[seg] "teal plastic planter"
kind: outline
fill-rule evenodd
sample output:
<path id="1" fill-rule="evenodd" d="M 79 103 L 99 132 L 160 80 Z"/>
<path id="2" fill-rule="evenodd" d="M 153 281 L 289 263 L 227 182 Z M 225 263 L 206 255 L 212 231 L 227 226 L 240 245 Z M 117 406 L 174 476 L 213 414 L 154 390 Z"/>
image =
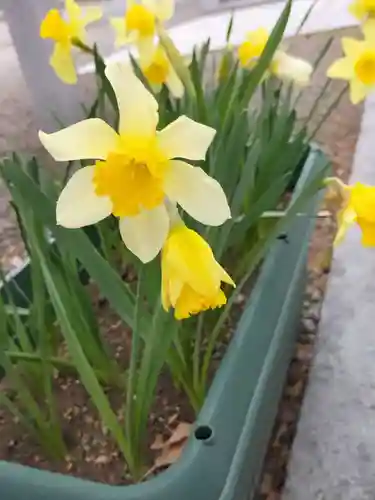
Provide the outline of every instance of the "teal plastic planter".
<path id="1" fill-rule="evenodd" d="M 252 500 L 273 423 L 298 328 L 299 317 L 305 283 L 308 242 L 312 231 L 318 196 L 305 207 L 306 214 L 297 216 L 287 231 L 287 238 L 278 239 L 266 259 L 254 290 L 239 322 L 236 332 L 218 371 L 196 423 L 195 429 L 180 460 L 166 471 L 145 483 L 132 486 L 111 486 L 87 481 L 0 461 L 0 500 L 193 500 Z M 313 150 L 307 159 L 296 189 L 300 188 L 310 176 L 323 175 L 326 160 L 320 152 Z M 26 282 L 27 274 L 17 276 L 20 283 Z"/>

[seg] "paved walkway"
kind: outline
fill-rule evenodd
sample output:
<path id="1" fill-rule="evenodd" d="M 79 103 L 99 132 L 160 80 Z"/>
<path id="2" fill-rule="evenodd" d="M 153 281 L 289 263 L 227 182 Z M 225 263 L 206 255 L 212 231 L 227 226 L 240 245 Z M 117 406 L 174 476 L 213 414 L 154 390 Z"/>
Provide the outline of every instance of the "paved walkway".
<path id="1" fill-rule="evenodd" d="M 283 500 L 375 500 L 375 249 L 363 249 L 360 244 L 360 234 L 358 228 L 352 228 L 343 244 L 336 250 L 322 313 L 316 356 L 313 365 L 289 468 L 289 476 Z M 356 152 L 351 182 L 361 181 L 375 185 L 375 150 L 373 145 L 375 136 L 375 94 L 366 101 L 361 130 Z"/>

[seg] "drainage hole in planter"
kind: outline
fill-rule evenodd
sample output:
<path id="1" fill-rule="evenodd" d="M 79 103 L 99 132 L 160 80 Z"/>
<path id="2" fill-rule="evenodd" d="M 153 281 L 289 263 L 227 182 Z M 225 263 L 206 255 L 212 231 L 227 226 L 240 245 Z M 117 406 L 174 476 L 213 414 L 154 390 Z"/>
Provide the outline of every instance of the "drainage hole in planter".
<path id="1" fill-rule="evenodd" d="M 211 439 L 213 435 L 213 431 L 211 427 L 207 425 L 201 425 L 195 429 L 194 435 L 197 440 L 206 442 L 210 440 L 212 440 Z"/>

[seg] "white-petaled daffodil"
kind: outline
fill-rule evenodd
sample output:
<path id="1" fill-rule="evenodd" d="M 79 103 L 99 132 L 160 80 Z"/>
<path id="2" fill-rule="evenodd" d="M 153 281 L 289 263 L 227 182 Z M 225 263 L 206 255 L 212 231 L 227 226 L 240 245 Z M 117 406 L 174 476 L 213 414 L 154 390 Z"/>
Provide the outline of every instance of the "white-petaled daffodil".
<path id="1" fill-rule="evenodd" d="M 342 46 L 345 57 L 339 59 L 332 64 L 328 69 L 327 76 L 331 78 L 335 78 L 347 80 L 350 84 L 350 98 L 353 104 L 356 104 L 363 100 L 366 96 L 375 91 L 375 24 L 372 19 L 364 25 L 363 30 L 365 35 L 364 40 L 358 40 L 351 38 L 341 38 Z"/>
<path id="2" fill-rule="evenodd" d="M 268 69 L 269 73 L 283 80 L 291 81 L 300 86 L 304 86 L 309 84 L 313 68 L 311 64 L 304 60 L 290 55 L 282 50 L 277 50 L 275 53 Z M 251 69 L 257 62 L 264 50 L 269 38 L 269 34 L 267 30 L 263 28 L 258 29 L 248 33 L 245 41 L 238 47 L 238 56 L 241 66 Z"/>
<path id="3" fill-rule="evenodd" d="M 85 27 L 90 23 L 99 20 L 102 16 L 102 12 L 100 8 L 95 6 L 90 6 L 82 10 L 78 4 L 73 0 L 65 0 L 66 18 L 63 18 L 58 9 L 52 9 L 48 11 L 41 24 L 40 29 L 40 37 L 46 39 L 52 39 L 55 43 L 53 52 L 50 59 L 50 63 L 57 75 L 64 83 L 73 84 L 77 83 L 77 76 L 72 53 L 75 44 L 80 43 L 85 43 L 86 39 Z"/>
<path id="4" fill-rule="evenodd" d="M 184 86 L 173 67 L 163 47 L 159 44 L 155 48 L 153 53 L 150 59 L 140 59 L 140 66 L 143 74 L 155 92 L 160 91 L 162 85 L 165 84 L 173 96 L 180 99 L 184 93 Z"/>
<path id="5" fill-rule="evenodd" d="M 166 199 L 178 204 L 195 219 L 204 224 L 218 227 L 230 217 L 230 209 L 224 192 L 219 183 L 208 175 L 200 168 L 181 160 L 203 160 L 215 134 L 215 130 L 182 115 L 162 130 L 157 132 L 158 117 L 158 103 L 132 71 L 128 64 L 117 64 L 106 67 L 106 75 L 116 94 L 120 113 L 119 134 L 99 118 L 84 120 L 52 134 L 39 133 L 42 144 L 57 161 L 89 159 L 98 161 L 75 172 L 63 190 L 57 202 L 57 223 L 67 228 L 77 228 L 96 223 L 111 214 L 119 217 L 120 232 L 125 245 L 144 262 L 150 261 L 158 254 L 169 232 L 169 217 L 165 204 Z"/>
<path id="6" fill-rule="evenodd" d="M 127 0 L 127 9 L 124 16 L 111 19 L 111 23 L 115 31 L 116 35 L 115 43 L 117 47 L 128 44 L 134 44 L 142 57 L 149 58 L 153 52 L 154 40 L 156 33 L 156 23 L 167 21 L 173 16 L 174 10 L 174 0 Z"/>

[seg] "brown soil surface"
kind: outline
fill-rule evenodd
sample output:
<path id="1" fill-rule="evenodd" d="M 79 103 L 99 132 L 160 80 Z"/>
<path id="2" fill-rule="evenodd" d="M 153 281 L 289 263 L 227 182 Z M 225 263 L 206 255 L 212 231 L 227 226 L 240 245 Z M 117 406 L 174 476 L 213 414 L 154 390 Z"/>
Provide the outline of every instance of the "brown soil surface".
<path id="1" fill-rule="evenodd" d="M 24 426 L 5 409 L 0 407 L 0 459 L 21 464 L 40 469 L 53 471 L 110 484 L 130 484 L 132 480 L 123 457 L 108 430 L 102 426 L 99 415 L 88 394 L 77 377 L 72 374 L 56 374 L 54 381 L 54 391 L 64 439 L 67 447 L 67 453 L 64 460 L 54 460 L 48 457 L 45 451 L 33 436 L 26 432 Z M 181 423 L 193 423 L 194 413 L 184 395 L 175 388 L 168 374 L 162 374 L 158 382 L 156 396 L 148 420 L 148 440 L 145 446 L 145 473 L 151 469 L 162 450 L 152 450 L 156 438 L 162 443 L 167 441 Z M 96 314 L 99 319 L 102 335 L 109 349 L 124 373 L 129 361 L 128 357 L 131 347 L 131 334 L 119 317 L 112 312 L 107 302 L 99 298 L 96 290 L 92 289 Z M 120 423 L 124 426 L 124 389 L 110 386 L 105 391 Z M 11 393 L 7 387 L 7 381 L 3 378 L 0 389 Z M 177 444 L 183 445 L 186 438 L 185 434 Z M 154 467 L 155 474 L 166 467 Z"/>

